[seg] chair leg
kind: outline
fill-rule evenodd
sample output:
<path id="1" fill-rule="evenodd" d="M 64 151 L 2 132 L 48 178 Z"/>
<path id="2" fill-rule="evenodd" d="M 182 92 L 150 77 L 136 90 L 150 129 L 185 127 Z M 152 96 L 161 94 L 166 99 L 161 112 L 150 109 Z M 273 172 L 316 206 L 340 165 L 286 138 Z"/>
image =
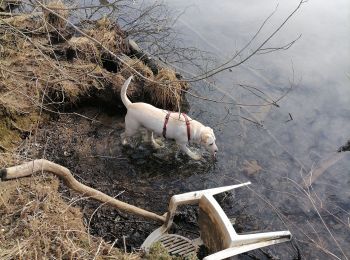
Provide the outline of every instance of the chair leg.
<path id="1" fill-rule="evenodd" d="M 264 242 L 274 240 L 282 239 L 286 239 L 290 240 L 291 238 L 291 233 L 288 231 L 278 231 L 276 232 L 268 232 L 252 234 L 240 235 L 235 236 L 235 237 L 231 243 L 231 246 L 235 246 L 248 245 L 250 244 Z"/>
<path id="2" fill-rule="evenodd" d="M 213 254 L 207 256 L 202 260 L 219 260 L 224 259 L 240 254 L 253 250 L 264 247 L 280 243 L 289 241 L 291 239 L 285 238 L 281 238 L 283 239 L 279 239 L 273 240 L 260 242 L 251 244 L 238 246 L 229 248 L 221 251 L 219 251 Z"/>

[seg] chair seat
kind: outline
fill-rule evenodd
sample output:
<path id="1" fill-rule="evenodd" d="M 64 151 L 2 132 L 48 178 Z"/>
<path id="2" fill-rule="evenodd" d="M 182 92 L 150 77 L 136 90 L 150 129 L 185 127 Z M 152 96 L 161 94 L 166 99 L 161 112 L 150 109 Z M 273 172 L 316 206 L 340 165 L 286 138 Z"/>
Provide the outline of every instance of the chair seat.
<path id="1" fill-rule="evenodd" d="M 197 252 L 199 247 L 191 240 L 185 237 L 175 234 L 163 234 L 154 241 L 153 243 L 160 242 L 165 249 L 167 250 L 170 255 L 178 255 L 184 257 L 188 256 Z"/>

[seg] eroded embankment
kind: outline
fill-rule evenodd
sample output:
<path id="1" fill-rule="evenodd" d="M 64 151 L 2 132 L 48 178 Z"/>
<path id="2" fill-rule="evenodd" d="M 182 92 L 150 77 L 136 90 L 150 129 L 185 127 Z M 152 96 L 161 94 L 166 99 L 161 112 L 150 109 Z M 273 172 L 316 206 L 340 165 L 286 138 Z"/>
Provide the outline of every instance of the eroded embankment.
<path id="1" fill-rule="evenodd" d="M 31 159 L 47 158 L 70 168 L 82 182 L 135 205 L 140 205 L 156 212 L 165 212 L 168 196 L 157 196 L 157 190 L 161 189 L 162 178 L 153 175 L 148 171 L 146 181 L 154 185 L 144 185 L 144 178 L 137 173 L 144 172 L 142 167 L 135 171 L 130 165 L 149 161 L 150 152 L 135 153 L 121 148 L 119 137 L 123 120 L 120 115 L 125 111 L 119 97 L 120 87 L 126 78 L 135 73 L 136 77 L 129 89 L 129 96 L 134 100 L 144 100 L 161 107 L 172 109 L 181 103 L 181 91 L 188 85 L 178 80 L 178 75 L 170 69 L 157 64 L 151 68 L 144 63 L 144 59 L 117 24 L 105 18 L 97 21 L 86 21 L 74 25 L 68 22 L 72 13 L 60 2 L 52 2 L 46 6 L 41 5 L 31 13 L 10 15 L 0 14 L 0 153 L 0 168 L 15 165 Z M 63 197 L 57 192 L 58 181 L 44 174 L 40 177 L 14 181 L 0 182 L 0 242 L 2 248 L 0 258 L 9 260 L 14 257 L 35 258 L 74 258 L 113 257 L 117 259 L 139 256 L 121 255 L 109 244 L 91 236 L 89 232 L 128 249 L 139 246 L 141 241 L 155 228 L 155 224 L 125 214 L 80 197 L 61 186 Z M 81 205 L 82 213 L 74 205 Z M 145 167 L 154 167 L 150 162 Z M 157 160 L 156 156 L 151 156 L 153 161 Z M 80 107 L 91 106 L 85 110 Z"/>

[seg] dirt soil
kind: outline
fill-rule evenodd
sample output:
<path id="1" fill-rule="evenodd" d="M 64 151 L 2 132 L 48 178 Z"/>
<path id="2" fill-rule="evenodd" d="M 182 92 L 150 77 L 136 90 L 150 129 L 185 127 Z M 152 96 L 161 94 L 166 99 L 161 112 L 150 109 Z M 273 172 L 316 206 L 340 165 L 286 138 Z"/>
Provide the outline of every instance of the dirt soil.
<path id="1" fill-rule="evenodd" d="M 90 107 L 82 107 L 74 114 L 61 114 L 58 118 L 39 130 L 37 134 L 37 142 L 31 146 L 30 153 L 39 158 L 44 157 L 70 169 L 76 178 L 83 183 L 130 204 L 161 214 L 165 213 L 171 196 L 189 189 L 188 185 L 182 182 L 182 178 L 209 167 L 209 164 L 197 164 L 192 162 L 186 157 L 181 155 L 179 160 L 174 159 L 176 150 L 172 143 L 167 144 L 167 149 L 156 151 L 149 145 L 136 141 L 135 148 L 122 146 L 120 142 L 120 135 L 124 128 L 124 120 L 123 113 L 108 114 L 102 107 Z M 79 195 L 72 192 L 61 184 L 60 190 L 68 200 L 75 199 L 77 202 L 73 204 L 81 207 L 90 233 L 95 236 L 102 237 L 107 241 L 116 242 L 117 247 L 124 248 L 124 238 L 127 249 L 131 250 L 139 248 L 144 239 L 155 229 L 159 227 L 157 223 L 133 216 L 88 199 L 78 199 Z M 196 223 L 195 217 L 196 213 L 192 210 L 185 209 L 179 213 L 180 222 L 192 225 Z M 186 168 L 182 173 L 180 168 Z M 76 114 L 85 115 L 83 117 Z M 86 119 L 88 117 L 94 120 Z"/>

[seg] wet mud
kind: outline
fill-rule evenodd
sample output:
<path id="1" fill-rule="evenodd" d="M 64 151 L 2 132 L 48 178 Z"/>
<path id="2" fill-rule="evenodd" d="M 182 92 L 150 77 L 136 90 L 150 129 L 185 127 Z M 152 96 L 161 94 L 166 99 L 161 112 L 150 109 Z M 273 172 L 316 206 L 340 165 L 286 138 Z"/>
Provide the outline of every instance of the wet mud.
<path id="1" fill-rule="evenodd" d="M 195 162 L 181 154 L 175 159 L 176 147 L 172 141 L 166 141 L 166 148 L 156 150 L 150 145 L 142 141 L 142 135 L 135 137 L 132 146 L 121 146 L 120 136 L 124 128 L 124 110 L 120 113 L 111 113 L 98 107 L 84 107 L 74 113 L 60 114 L 54 121 L 40 128 L 36 146 L 41 156 L 60 164 L 71 170 L 77 180 L 120 200 L 159 214 L 165 213 L 171 196 L 179 193 L 197 189 L 201 187 L 200 183 L 195 187 L 185 180 L 189 178 L 194 179 L 198 175 L 214 166 L 208 157 L 200 162 Z M 128 214 L 85 198 L 77 198 L 77 194 L 68 190 L 62 183 L 61 191 L 68 200 L 75 198 L 74 204 L 82 208 L 86 224 L 91 234 L 101 237 L 108 241 L 115 242 L 118 247 L 130 250 L 139 248 L 146 237 L 155 229 L 159 227 L 157 223 Z M 190 230 L 195 223 L 196 211 L 184 208 L 179 211 L 175 220 L 181 223 L 191 233 L 199 235 L 197 231 Z"/>

